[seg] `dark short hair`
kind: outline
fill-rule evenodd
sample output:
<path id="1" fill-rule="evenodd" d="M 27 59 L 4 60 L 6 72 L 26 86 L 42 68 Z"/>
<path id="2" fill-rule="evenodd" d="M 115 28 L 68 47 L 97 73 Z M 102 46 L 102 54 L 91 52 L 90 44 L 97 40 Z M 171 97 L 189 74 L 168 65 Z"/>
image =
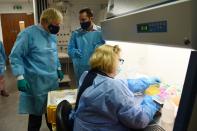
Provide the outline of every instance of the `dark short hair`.
<path id="1" fill-rule="evenodd" d="M 85 9 L 81 9 L 79 12 L 79 14 L 81 14 L 85 12 L 85 14 L 86 12 L 88 17 L 93 17 L 93 11 L 89 8 L 83 8 Z"/>

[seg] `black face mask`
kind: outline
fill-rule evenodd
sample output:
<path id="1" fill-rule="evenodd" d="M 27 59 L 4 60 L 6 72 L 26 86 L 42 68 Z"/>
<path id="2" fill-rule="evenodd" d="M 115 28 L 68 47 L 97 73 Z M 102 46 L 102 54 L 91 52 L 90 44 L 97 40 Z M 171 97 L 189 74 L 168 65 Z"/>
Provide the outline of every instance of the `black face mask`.
<path id="1" fill-rule="evenodd" d="M 80 23 L 82 29 L 84 30 L 88 30 L 88 29 L 91 25 L 91 21 L 87 21 L 89 22 L 84 22 Z"/>
<path id="2" fill-rule="evenodd" d="M 60 26 L 57 26 L 50 24 L 48 27 L 50 33 L 53 34 L 57 34 L 59 32 L 60 28 Z"/>

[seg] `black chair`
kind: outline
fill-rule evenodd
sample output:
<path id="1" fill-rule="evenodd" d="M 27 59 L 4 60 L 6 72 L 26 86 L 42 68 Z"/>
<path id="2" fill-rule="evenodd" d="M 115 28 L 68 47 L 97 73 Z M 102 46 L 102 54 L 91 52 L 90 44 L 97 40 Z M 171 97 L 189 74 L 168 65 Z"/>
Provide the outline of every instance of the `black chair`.
<path id="1" fill-rule="evenodd" d="M 72 124 L 70 120 L 69 122 L 69 114 L 70 114 L 72 110 L 72 105 L 66 100 L 64 100 L 58 104 L 56 111 L 56 130 L 59 131 L 72 131 L 72 127 L 71 123 Z"/>
<path id="2" fill-rule="evenodd" d="M 154 125 L 149 125 L 144 129 L 130 129 L 130 131 L 167 131 L 161 127 L 161 126 L 157 124 L 152 124 Z"/>

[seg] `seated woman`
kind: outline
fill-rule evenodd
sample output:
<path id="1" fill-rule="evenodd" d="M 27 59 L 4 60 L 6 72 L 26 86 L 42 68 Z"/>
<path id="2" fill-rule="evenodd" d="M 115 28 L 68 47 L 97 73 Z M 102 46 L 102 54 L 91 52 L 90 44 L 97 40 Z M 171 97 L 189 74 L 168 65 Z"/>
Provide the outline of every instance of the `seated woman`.
<path id="1" fill-rule="evenodd" d="M 80 98 L 78 107 L 75 113 L 74 130 L 75 131 L 127 131 L 132 128 L 137 129 L 145 128 L 153 118 L 154 115 L 157 110 L 156 104 L 153 101 L 151 97 L 145 96 L 141 103 L 136 104 L 136 98 L 133 93 L 131 89 L 128 88 L 128 84 L 124 81 L 120 80 L 114 78 L 118 72 L 120 63 L 120 48 L 117 46 L 103 45 L 98 47 L 95 51 L 90 59 L 91 70 L 88 72 L 92 72 L 97 74 L 93 80 L 92 84 L 83 92 Z M 83 83 L 89 83 L 90 79 L 87 79 L 86 75 L 90 73 L 84 72 L 80 79 L 79 84 L 80 88 L 87 84 Z"/>

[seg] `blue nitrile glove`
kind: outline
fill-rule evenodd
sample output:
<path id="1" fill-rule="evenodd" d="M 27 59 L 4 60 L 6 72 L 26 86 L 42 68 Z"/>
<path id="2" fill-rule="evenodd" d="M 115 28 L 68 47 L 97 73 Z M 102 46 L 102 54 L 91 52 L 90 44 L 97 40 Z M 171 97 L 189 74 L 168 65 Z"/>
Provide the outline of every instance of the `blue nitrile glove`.
<path id="1" fill-rule="evenodd" d="M 159 79 L 155 77 L 146 78 L 142 77 L 144 78 L 134 79 L 127 79 L 129 89 L 133 92 L 135 93 L 138 92 L 144 92 L 149 86 L 154 84 L 158 84 L 160 83 L 160 79 Z"/>
<path id="2" fill-rule="evenodd" d="M 157 84 L 161 83 L 161 80 L 159 78 L 155 77 L 149 77 L 151 78 L 146 78 L 148 83 L 151 85 Z"/>
<path id="3" fill-rule="evenodd" d="M 61 80 L 59 81 L 63 80 L 64 76 L 63 72 L 61 71 L 63 70 L 57 70 L 58 78 Z"/>
<path id="4" fill-rule="evenodd" d="M 154 115 L 155 115 L 156 112 L 160 110 L 160 107 L 153 101 L 152 97 L 148 96 L 145 96 L 141 104 L 141 105 L 145 107 L 146 110 L 147 108 L 147 112 L 149 116 L 150 120 L 152 120 Z"/>
<path id="5" fill-rule="evenodd" d="M 29 90 L 30 86 L 28 82 L 24 79 L 20 80 L 18 80 L 17 83 L 17 87 L 19 91 L 26 92 Z"/>
<path id="6" fill-rule="evenodd" d="M 75 55 L 77 58 L 81 58 L 82 57 L 82 53 L 80 49 L 76 49 L 75 51 Z"/>

